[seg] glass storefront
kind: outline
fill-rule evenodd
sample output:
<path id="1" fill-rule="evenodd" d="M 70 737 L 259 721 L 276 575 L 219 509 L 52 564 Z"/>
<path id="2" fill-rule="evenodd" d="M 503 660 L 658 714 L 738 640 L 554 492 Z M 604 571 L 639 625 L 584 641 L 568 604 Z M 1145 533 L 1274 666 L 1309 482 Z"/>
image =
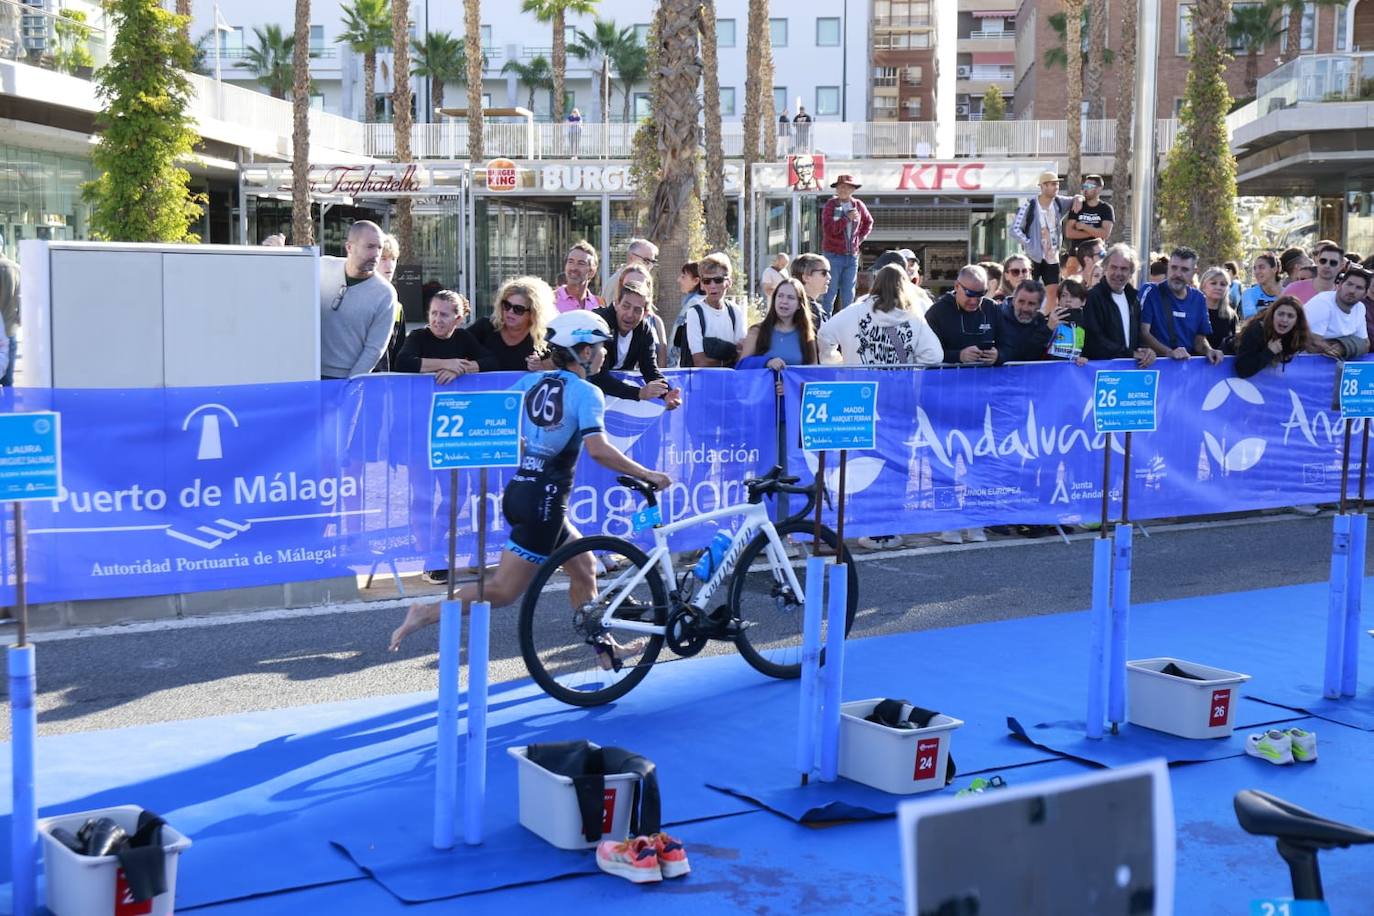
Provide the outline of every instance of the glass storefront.
<path id="1" fill-rule="evenodd" d="M 0 248 L 9 258 L 18 258 L 18 242 L 30 239 L 61 241 L 88 239 L 90 207 L 81 201 L 80 186 L 96 176 L 89 160 L 60 154 L 0 144 Z"/>

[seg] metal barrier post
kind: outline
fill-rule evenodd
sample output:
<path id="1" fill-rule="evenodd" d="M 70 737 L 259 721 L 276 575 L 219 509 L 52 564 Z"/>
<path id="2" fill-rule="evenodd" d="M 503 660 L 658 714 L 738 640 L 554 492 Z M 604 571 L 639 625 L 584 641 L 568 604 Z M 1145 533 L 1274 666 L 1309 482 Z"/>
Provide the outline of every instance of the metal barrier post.
<path id="1" fill-rule="evenodd" d="M 821 726 L 821 781 L 834 782 L 837 774 L 845 643 L 845 626 L 847 615 L 847 582 L 848 564 L 837 563 L 829 566 L 829 585 L 824 676 L 825 701 Z"/>
<path id="2" fill-rule="evenodd" d="M 799 772 L 801 785 L 806 786 L 817 761 L 816 749 L 821 627 L 824 599 L 825 559 L 813 554 L 807 561 L 806 571 L 801 678 L 796 765 Z"/>

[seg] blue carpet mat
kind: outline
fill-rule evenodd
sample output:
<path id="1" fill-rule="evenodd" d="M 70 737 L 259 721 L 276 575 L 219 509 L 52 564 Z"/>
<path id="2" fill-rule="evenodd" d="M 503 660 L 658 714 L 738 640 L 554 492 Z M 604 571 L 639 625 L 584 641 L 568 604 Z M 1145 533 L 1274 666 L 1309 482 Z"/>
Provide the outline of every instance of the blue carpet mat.
<path id="1" fill-rule="evenodd" d="M 1007 727 L 1013 735 L 1039 748 L 1105 767 L 1116 766 L 1162 757 L 1171 764 L 1200 762 L 1244 755 L 1245 736 L 1258 726 L 1294 720 L 1301 716 L 1297 712 L 1263 703 L 1247 702 L 1243 697 L 1232 713 L 1236 725 L 1233 734 L 1228 738 L 1187 739 L 1127 723 L 1120 724 L 1119 734 L 1113 735 L 1105 728 L 1102 739 L 1087 739 L 1085 720 L 1071 718 L 1027 724 L 1012 716 L 1007 717 Z"/>
<path id="2" fill-rule="evenodd" d="M 306 896 L 373 885 L 360 866 L 330 843 L 337 839 L 357 854 L 371 824 L 383 840 L 404 829 L 427 838 L 433 781 L 434 695 L 416 694 L 41 739 L 38 750 L 39 799 L 42 816 L 134 802 L 161 813 L 196 842 L 180 865 L 178 902 L 181 909 L 264 895 L 294 887 L 316 886 Z M 707 787 L 708 782 L 801 816 L 834 802 L 878 812 L 879 799 L 857 796 L 800 799 L 801 810 L 763 793 L 790 789 L 797 687 L 761 677 L 735 655 L 663 664 L 630 696 L 608 708 L 575 711 L 549 700 L 527 681 L 500 685 L 492 692 L 487 835 L 510 836 L 516 820 L 512 764 L 503 749 L 515 744 L 583 737 L 640 751 L 658 762 L 664 789 L 665 821 L 705 842 L 719 829 L 733 837 L 744 828 L 725 826 L 746 817 L 704 820 L 756 809 L 757 804 Z M 845 698 L 900 696 L 966 720 L 952 742 L 962 785 L 966 777 L 1059 758 L 1006 734 L 1009 712 L 1030 723 L 1076 718 L 1085 705 L 1087 613 L 1039 617 L 853 642 L 847 658 Z M 1170 654 L 1256 675 L 1246 692 L 1268 698 L 1286 686 L 1320 678 L 1325 630 L 1325 586 L 1313 585 L 1139 606 L 1132 617 L 1131 658 Z M 1333 783 L 1337 794 L 1362 783 L 1361 769 L 1342 772 L 1324 758 L 1304 784 Z M 541 892 L 522 887 L 467 899 L 538 900 Z M 1173 769 L 1181 774 L 1259 762 L 1240 758 Z M 8 793 L 0 799 L 0 832 L 8 830 Z M 554 901 L 567 882 L 540 883 Z M 8 781 L 8 755 L 0 753 L 0 782 Z M 791 825 L 793 821 L 762 815 L 756 822 Z M 872 824 L 891 846 L 890 824 Z M 832 832 L 870 834 L 857 823 Z M 0 857 L 0 880 L 8 880 L 9 857 Z M 492 887 L 510 883 L 510 874 L 491 875 Z M 1209 829 L 1230 831 L 1231 823 L 1220 817 Z M 806 831 L 801 837 L 825 836 L 832 831 Z"/>
<path id="3" fill-rule="evenodd" d="M 1332 700 L 1324 698 L 1319 681 L 1285 689 L 1276 685 L 1266 687 L 1263 693 L 1258 695 L 1247 693 L 1250 698 L 1260 702 L 1318 717 L 1333 722 L 1368 731 L 1374 731 L 1374 686 L 1363 685 L 1354 697 Z"/>
<path id="4" fill-rule="evenodd" d="M 302 913 L 366 913 L 372 915 L 462 913 L 466 916 L 506 916 L 511 913 L 624 912 L 652 911 L 659 916 L 699 916 L 703 913 L 793 914 L 798 913 L 898 913 L 903 909 L 901 868 L 896 827 L 892 820 L 869 820 L 819 829 L 761 812 L 686 825 L 673 832 L 685 842 L 694 871 L 687 878 L 640 887 L 602 873 L 510 888 L 454 900 L 405 905 L 373 881 L 355 881 L 198 909 L 199 916 L 297 916 Z M 1181 915 L 1247 913 L 1252 900 L 1290 895 L 1287 871 L 1269 840 L 1245 834 L 1235 822 L 1230 800 L 1241 788 L 1260 788 L 1338 819 L 1367 824 L 1374 820 L 1367 793 L 1353 792 L 1374 753 L 1374 735 L 1338 726 L 1319 727 L 1319 762 L 1279 767 L 1248 757 L 1171 767 L 1170 776 L 1177 822 L 1177 887 L 1175 911 Z M 1368 849 L 1324 852 L 1320 860 L 1332 913 L 1365 913 L 1374 897 L 1374 852 Z M 1015 785 L 1089 771 L 1088 765 L 1062 759 L 1009 770 L 1005 777 Z"/>

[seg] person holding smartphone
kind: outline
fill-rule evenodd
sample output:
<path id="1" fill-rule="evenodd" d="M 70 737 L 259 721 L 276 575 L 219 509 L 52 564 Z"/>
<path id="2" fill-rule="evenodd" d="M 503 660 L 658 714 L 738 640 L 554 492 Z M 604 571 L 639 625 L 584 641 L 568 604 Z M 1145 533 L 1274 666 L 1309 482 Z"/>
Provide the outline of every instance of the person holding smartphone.
<path id="1" fill-rule="evenodd" d="M 985 270 L 979 264 L 964 265 L 959 273 L 954 289 L 936 299 L 926 315 L 927 322 L 935 332 L 942 345 L 945 363 L 955 365 L 992 366 L 1005 360 L 999 348 L 1001 321 L 997 304 L 987 296 L 988 280 Z"/>

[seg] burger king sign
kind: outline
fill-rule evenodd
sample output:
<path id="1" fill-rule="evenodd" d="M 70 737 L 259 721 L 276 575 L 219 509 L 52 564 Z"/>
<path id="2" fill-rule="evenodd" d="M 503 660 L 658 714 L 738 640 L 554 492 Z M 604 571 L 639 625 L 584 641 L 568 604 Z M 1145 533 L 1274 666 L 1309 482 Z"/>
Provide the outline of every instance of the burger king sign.
<path id="1" fill-rule="evenodd" d="M 515 190 L 518 182 L 518 174 L 516 164 L 508 159 L 498 158 L 490 161 L 486 168 L 486 183 L 488 191 L 499 192 L 506 192 Z"/>

